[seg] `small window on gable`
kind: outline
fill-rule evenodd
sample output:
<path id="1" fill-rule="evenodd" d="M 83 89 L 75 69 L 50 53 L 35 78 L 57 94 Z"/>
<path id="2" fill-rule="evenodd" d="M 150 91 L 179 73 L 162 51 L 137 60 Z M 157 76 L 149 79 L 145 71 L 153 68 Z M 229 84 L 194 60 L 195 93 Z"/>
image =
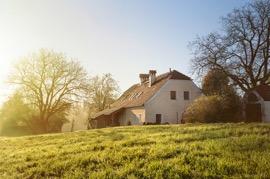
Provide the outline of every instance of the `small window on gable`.
<path id="1" fill-rule="evenodd" d="M 171 100 L 176 100 L 176 91 L 170 91 L 170 96 Z"/>
<path id="2" fill-rule="evenodd" d="M 184 100 L 189 100 L 190 99 L 190 95 L 189 91 L 184 91 Z"/>

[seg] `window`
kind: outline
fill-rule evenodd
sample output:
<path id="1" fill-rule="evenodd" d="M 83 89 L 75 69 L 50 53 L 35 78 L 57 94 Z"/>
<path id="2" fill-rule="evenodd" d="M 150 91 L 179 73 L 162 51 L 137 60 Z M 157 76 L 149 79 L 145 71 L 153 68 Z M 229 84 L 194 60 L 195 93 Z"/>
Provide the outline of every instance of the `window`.
<path id="1" fill-rule="evenodd" d="M 139 98 L 142 94 L 144 92 L 139 92 L 138 94 L 137 92 L 136 98 Z"/>
<path id="2" fill-rule="evenodd" d="M 171 100 L 176 100 L 176 91 L 170 91 L 170 96 Z"/>
<path id="3" fill-rule="evenodd" d="M 184 100 L 189 100 L 190 98 L 190 96 L 189 91 L 184 91 Z"/>
<path id="4" fill-rule="evenodd" d="M 156 114 L 156 124 L 161 124 L 161 120 L 162 116 L 161 114 Z"/>
<path id="5" fill-rule="evenodd" d="M 134 100 L 132 99 L 138 98 L 144 93 L 142 92 L 136 92 L 138 93 L 134 93 L 130 96 L 129 100 Z"/>

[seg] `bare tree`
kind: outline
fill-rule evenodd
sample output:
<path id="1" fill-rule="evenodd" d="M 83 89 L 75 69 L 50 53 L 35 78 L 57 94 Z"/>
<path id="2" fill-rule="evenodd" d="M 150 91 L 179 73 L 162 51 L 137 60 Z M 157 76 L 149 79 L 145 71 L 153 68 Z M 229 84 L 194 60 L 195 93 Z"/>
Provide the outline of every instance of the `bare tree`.
<path id="1" fill-rule="evenodd" d="M 222 71 L 238 86 L 244 91 L 247 91 L 259 85 L 270 83 L 269 79 L 270 75 L 269 66 L 270 36 L 270 0 L 258 0 L 252 2 L 241 8 L 233 10 L 232 12 L 222 19 L 223 31 L 216 33 L 212 33 L 205 37 L 199 38 L 192 43 L 194 50 L 194 58 L 192 62 L 194 70 L 199 73 L 202 73 L 211 68 L 215 68 Z"/>
<path id="2" fill-rule="evenodd" d="M 89 107 L 90 115 L 103 110 L 110 107 L 111 104 L 117 99 L 119 90 L 119 87 L 116 81 L 113 79 L 111 74 L 105 74 L 102 76 L 96 76 L 91 79 L 89 94 L 89 98 L 88 103 Z"/>
<path id="3" fill-rule="evenodd" d="M 29 103 L 36 109 L 39 111 L 39 119 L 43 127 L 43 132 L 48 132 L 49 128 L 50 118 L 56 114 L 64 111 L 68 109 L 72 103 L 78 100 L 83 97 L 88 86 L 87 83 L 88 83 L 87 74 L 79 63 L 67 58 L 61 53 L 56 53 L 52 51 L 44 50 L 40 50 L 38 54 L 34 54 L 30 56 L 23 59 L 20 63 L 15 66 L 15 72 L 11 75 L 10 80 L 13 84 L 17 84 L 24 89 L 24 95 Z"/>

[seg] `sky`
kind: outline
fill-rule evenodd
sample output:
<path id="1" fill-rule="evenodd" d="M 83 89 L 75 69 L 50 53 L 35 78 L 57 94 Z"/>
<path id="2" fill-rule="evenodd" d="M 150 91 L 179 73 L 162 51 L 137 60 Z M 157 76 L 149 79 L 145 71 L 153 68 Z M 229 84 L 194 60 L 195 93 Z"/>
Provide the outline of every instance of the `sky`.
<path id="1" fill-rule="evenodd" d="M 234 8 L 243 6 L 249 0 L 127 0 L 0 0 L 0 105 L 11 93 L 11 87 L 6 83 L 8 76 L 12 71 L 12 67 L 22 58 L 43 48 L 65 53 L 67 57 L 80 61 L 88 72 L 90 76 L 99 75 L 106 73 L 111 73 L 118 83 L 122 92 L 135 83 L 139 83 L 139 73 L 146 73 L 151 69 L 157 70 L 158 74 L 168 72 L 170 68 L 177 70 L 192 77 L 192 72 L 190 69 L 190 61 L 192 57 L 191 51 L 188 44 L 198 36 L 202 36 L 214 31 L 220 30 L 220 17 L 226 15 Z"/>

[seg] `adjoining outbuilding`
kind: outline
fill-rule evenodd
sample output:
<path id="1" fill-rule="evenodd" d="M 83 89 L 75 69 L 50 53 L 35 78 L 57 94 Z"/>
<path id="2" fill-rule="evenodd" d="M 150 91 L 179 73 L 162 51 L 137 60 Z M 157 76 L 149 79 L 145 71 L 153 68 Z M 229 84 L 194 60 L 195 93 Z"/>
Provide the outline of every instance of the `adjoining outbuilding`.
<path id="1" fill-rule="evenodd" d="M 245 113 L 245 117 L 247 122 L 270 122 L 270 86 L 268 85 L 260 85 L 248 93 L 244 95 L 245 105 L 245 110 L 244 108 Z"/>

